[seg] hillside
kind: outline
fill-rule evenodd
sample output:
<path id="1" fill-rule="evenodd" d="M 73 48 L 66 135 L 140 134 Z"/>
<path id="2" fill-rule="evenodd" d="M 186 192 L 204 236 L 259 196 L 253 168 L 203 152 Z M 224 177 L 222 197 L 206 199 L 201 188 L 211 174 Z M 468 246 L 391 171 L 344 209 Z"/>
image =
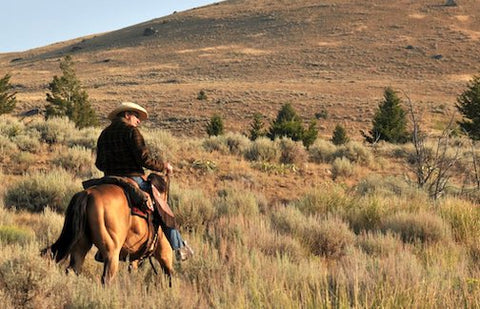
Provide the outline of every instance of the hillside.
<path id="1" fill-rule="evenodd" d="M 73 55 L 78 75 L 89 93 L 91 101 L 103 117 L 118 101 L 134 101 L 147 106 L 154 116 L 149 126 L 166 128 L 177 134 L 202 135 L 204 125 L 215 111 L 225 117 L 227 130 L 246 132 L 253 113 L 258 111 L 272 119 L 284 102 L 291 102 L 306 120 L 314 117 L 314 113 L 327 110 L 329 117 L 319 123 L 320 135 L 330 136 L 334 125 L 339 122 L 344 123 L 351 135 L 359 137 L 358 131 L 369 127 L 373 113 L 386 85 L 405 92 L 419 105 L 424 107 L 432 128 L 439 128 L 446 117 L 442 114 L 453 111 L 453 103 L 472 75 L 480 72 L 478 53 L 480 45 L 480 2 L 464 0 L 456 7 L 445 7 L 442 0 L 400 1 L 315 1 L 231 0 L 156 19 L 115 31 L 77 39 L 19 53 L 0 54 L 0 72 L 10 72 L 18 94 L 18 112 L 45 105 L 46 85 L 58 71 L 59 59 L 68 53 Z M 205 90 L 208 101 L 196 100 L 199 90 Z M 147 28 L 153 35 L 144 35 Z"/>

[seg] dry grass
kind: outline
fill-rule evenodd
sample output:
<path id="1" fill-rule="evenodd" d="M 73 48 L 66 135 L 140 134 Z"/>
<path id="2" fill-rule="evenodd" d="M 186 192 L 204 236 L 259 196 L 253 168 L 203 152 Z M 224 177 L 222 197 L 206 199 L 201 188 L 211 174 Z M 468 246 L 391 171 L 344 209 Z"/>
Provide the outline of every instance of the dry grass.
<path id="1" fill-rule="evenodd" d="M 134 101 L 146 106 L 152 116 L 142 129 L 155 154 L 175 163 L 172 195 L 184 236 L 196 251 L 194 258 L 177 266 L 173 287 L 168 290 L 165 278 L 155 276 L 147 266 L 130 275 L 123 264 L 114 285 L 104 289 L 99 282 L 101 267 L 89 253 L 82 276 L 65 275 L 62 267 L 39 258 L 39 249 L 52 242 L 61 229 L 62 215 L 49 209 L 36 213 L 11 210 L 21 205 L 11 200 L 9 192 L 17 191 L 16 197 L 37 193 L 63 200 L 61 189 L 78 190 L 78 178 L 66 171 L 60 184 L 50 179 L 43 192 L 40 179 L 47 179 L 55 153 L 77 146 L 93 151 L 99 128 L 78 131 L 66 119 L 17 118 L 3 115 L 0 121 L 0 164 L 2 168 L 0 194 L 0 270 L 0 300 L 4 308 L 144 308 L 171 307 L 202 308 L 399 308 L 480 307 L 478 205 L 460 195 L 449 195 L 434 203 L 414 187 L 413 175 L 405 163 L 412 148 L 379 143 L 373 149 L 360 144 L 359 130 L 370 130 L 372 116 L 386 85 L 404 91 L 422 107 L 427 131 L 434 133 L 440 128 L 471 75 L 480 72 L 477 56 L 480 5 L 478 1 L 463 2 L 456 8 L 432 6 L 431 1 L 338 1 L 322 4 L 312 0 L 294 1 L 230 1 L 173 15 L 118 31 L 62 43 L 22 53 L 0 54 L 0 68 L 11 73 L 19 101 L 16 113 L 45 105 L 44 85 L 58 72 L 58 57 L 72 52 L 78 74 L 104 124 L 107 112 L 120 101 Z M 253 143 L 244 139 L 253 113 L 260 112 L 270 121 L 285 102 L 291 102 L 306 123 L 323 109 L 328 117 L 319 121 L 320 140 L 309 148 L 309 159 L 291 146 L 281 159 L 279 144 L 262 138 Z M 204 138 L 204 126 L 214 112 L 223 115 L 228 136 L 210 140 Z M 354 143 L 337 148 L 326 141 L 337 123 L 343 124 Z M 149 26 L 157 28 L 161 36 L 145 37 L 140 34 Z M 451 185 L 461 189 L 464 174 L 456 176 Z M 468 150 L 460 168 L 469 170 Z M 24 170 L 35 176 L 36 182 L 28 183 Z M 207 100 L 196 100 L 201 89 L 207 94 Z M 37 207 L 39 202 L 34 197 L 28 202 Z M 344 156 L 351 166 L 339 163 Z M 331 172 L 335 159 L 338 166 Z M 56 209 L 66 205 L 62 200 Z"/>

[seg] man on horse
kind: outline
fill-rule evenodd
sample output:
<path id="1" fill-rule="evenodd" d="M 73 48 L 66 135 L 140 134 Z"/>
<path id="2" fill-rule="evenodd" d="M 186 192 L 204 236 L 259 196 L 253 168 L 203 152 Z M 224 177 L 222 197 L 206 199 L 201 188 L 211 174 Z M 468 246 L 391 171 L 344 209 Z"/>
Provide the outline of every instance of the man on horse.
<path id="1" fill-rule="evenodd" d="M 109 113 L 108 117 L 111 121 L 110 125 L 102 131 L 97 142 L 97 156 L 95 164 L 97 168 L 104 172 L 105 176 L 118 176 L 131 178 L 138 184 L 140 188 L 152 195 L 150 182 L 145 178 L 144 168 L 159 172 L 172 173 L 173 169 L 170 163 L 155 159 L 151 155 L 147 148 L 143 137 L 138 128 L 139 124 L 148 118 L 148 112 L 138 104 L 130 102 L 123 102 Z M 159 212 L 166 216 L 170 213 L 172 218 L 161 218 L 161 225 L 178 259 L 182 261 L 193 255 L 193 251 L 181 237 L 173 222 L 173 214 L 168 208 L 168 212 Z M 158 200 L 156 208 L 161 206 Z"/>

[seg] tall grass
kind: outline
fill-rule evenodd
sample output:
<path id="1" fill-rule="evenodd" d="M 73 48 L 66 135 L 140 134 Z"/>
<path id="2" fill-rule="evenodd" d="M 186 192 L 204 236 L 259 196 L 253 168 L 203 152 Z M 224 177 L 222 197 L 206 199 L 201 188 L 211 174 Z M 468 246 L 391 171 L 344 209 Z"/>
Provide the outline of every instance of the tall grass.
<path id="1" fill-rule="evenodd" d="M 67 149 L 63 149 L 56 154 L 54 158 L 51 159 L 52 164 L 58 168 L 62 168 L 66 170 L 77 177 L 82 178 L 92 178 L 92 175 L 99 174 L 94 164 L 94 156 L 91 150 L 80 146 L 76 146 Z"/>
<path id="2" fill-rule="evenodd" d="M 30 174 L 7 189 L 4 202 L 6 207 L 36 212 L 40 212 L 49 207 L 59 212 L 63 213 L 66 209 L 68 202 L 75 192 L 80 191 L 81 187 L 79 182 L 74 180 L 71 174 L 62 169 L 55 169 L 48 172 L 41 171 Z"/>
<path id="3" fill-rule="evenodd" d="M 24 123 L 10 117 L 0 125 L 0 152 L 18 154 L 21 149 L 41 162 L 33 162 L 25 174 L 13 173 L 13 156 L 0 157 L 4 168 L 0 178 L 0 249 L 0 300 L 2 308 L 147 308 L 170 307 L 201 308 L 437 308 L 480 308 L 480 244 L 480 210 L 475 202 L 450 195 L 434 202 L 397 171 L 391 175 L 386 171 L 371 173 L 375 169 L 378 155 L 395 167 L 395 160 L 404 160 L 408 149 L 380 146 L 374 151 L 361 143 L 336 147 L 324 141 L 318 141 L 309 148 L 310 161 L 304 171 L 289 174 L 295 183 L 287 182 L 284 173 L 261 173 L 240 158 L 274 167 L 281 164 L 282 146 L 265 138 L 250 142 L 235 134 L 209 140 L 213 146 L 205 147 L 205 139 L 179 139 L 163 131 L 153 131 L 146 137 L 155 153 L 178 162 L 178 181 L 171 188 L 171 205 L 177 217 L 182 235 L 194 249 L 195 255 L 186 262 L 176 263 L 172 289 L 163 275 L 156 276 L 148 264 L 129 274 L 126 263 L 121 263 L 118 275 L 111 286 L 103 288 L 99 282 L 103 266 L 93 260 L 94 249 L 87 256 L 81 275 L 65 274 L 65 265 L 56 265 L 40 257 L 39 250 L 52 243 L 58 236 L 62 227 L 64 210 L 74 192 L 80 190 L 80 180 L 74 174 L 91 163 L 96 130 L 78 131 L 63 119 L 40 120 Z M 310 175 L 321 172 L 338 158 L 345 158 L 355 169 L 351 175 L 338 170 L 338 182 Z M 215 156 L 215 173 L 200 173 L 187 158 L 207 157 L 199 163 L 211 162 Z M 296 147 L 285 147 L 290 155 L 295 155 Z M 293 159 L 294 165 L 307 159 Z M 247 186 L 243 180 L 246 174 L 250 180 Z M 77 151 L 85 155 L 68 156 Z M 221 151 L 211 150 L 219 145 Z M 274 198 L 268 197 L 274 189 Z"/>

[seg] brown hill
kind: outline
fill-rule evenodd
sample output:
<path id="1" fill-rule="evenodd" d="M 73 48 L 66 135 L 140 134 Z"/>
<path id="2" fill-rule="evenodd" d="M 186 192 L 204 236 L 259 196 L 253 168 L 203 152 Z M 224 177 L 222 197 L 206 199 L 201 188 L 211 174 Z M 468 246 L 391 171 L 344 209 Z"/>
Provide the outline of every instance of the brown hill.
<path id="1" fill-rule="evenodd" d="M 359 129 L 369 128 L 372 116 L 386 86 L 404 91 L 420 106 L 424 107 L 432 128 L 439 128 L 446 117 L 444 113 L 452 111 L 455 100 L 473 74 L 480 73 L 479 51 L 480 43 L 480 1 L 462 0 L 457 7 L 445 7 L 442 0 L 398 1 L 352 1 L 338 0 L 326 1 L 231 0 L 171 15 L 115 31 L 77 39 L 19 53 L 0 54 L 0 72 L 12 73 L 12 83 L 17 85 L 18 111 L 45 105 L 46 85 L 59 70 L 59 58 L 72 53 L 78 75 L 102 117 L 121 100 L 135 101 L 147 107 L 154 114 L 150 125 L 163 127 L 178 133 L 189 135 L 201 135 L 205 124 L 213 113 L 219 113 L 224 117 L 227 130 L 246 131 L 255 111 L 273 118 L 282 104 L 289 101 L 306 120 L 323 110 L 328 111 L 328 118 L 319 122 L 322 136 L 330 136 L 334 125 L 339 122 L 344 124 L 351 135 L 359 137 Z M 196 100 L 200 90 L 204 90 L 209 98 L 205 101 Z"/>

